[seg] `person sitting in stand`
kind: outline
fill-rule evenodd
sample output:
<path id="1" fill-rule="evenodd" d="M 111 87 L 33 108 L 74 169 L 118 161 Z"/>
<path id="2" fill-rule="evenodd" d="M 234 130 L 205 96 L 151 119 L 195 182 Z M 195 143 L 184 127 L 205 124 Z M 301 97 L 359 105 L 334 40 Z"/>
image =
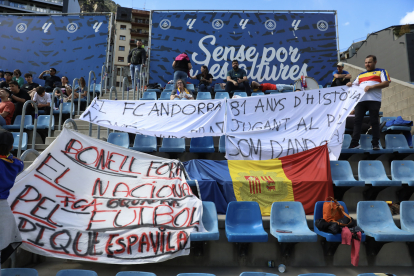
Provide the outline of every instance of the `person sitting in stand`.
<path id="1" fill-rule="evenodd" d="M 239 64 L 237 60 L 233 60 L 232 63 L 232 67 L 233 69 L 227 72 L 227 76 L 226 91 L 229 93 L 234 90 L 245 90 L 248 96 L 251 96 L 251 92 L 248 80 L 247 79 L 247 75 L 246 71 L 240 68 L 239 69 Z"/>
<path id="2" fill-rule="evenodd" d="M 179 99 L 194 100 L 193 95 L 191 91 L 187 90 L 185 82 L 185 80 L 179 78 L 175 84 L 175 88 L 172 92 L 170 98 L 170 100 Z"/>
<path id="3" fill-rule="evenodd" d="M 0 222 L 0 258 L 4 263 L 21 244 L 22 240 L 21 235 L 16 223 L 16 219 L 12 212 L 7 200 L 9 196 L 10 190 L 13 186 L 17 175 L 22 171 L 23 171 L 24 165 L 22 161 L 14 157 L 10 152 L 13 148 L 14 139 L 12 134 L 8 131 L 2 130 L 0 133 Z M 0 272 L 1 270 L 1 261 L 0 262 Z"/>
<path id="4" fill-rule="evenodd" d="M 48 115 L 50 114 L 50 109 L 51 95 L 48 93 L 46 93 L 44 87 L 39 86 L 39 87 L 36 88 L 36 92 L 33 98 L 33 100 L 36 104 L 37 102 L 38 110 L 44 110 L 45 114 Z"/>
<path id="5" fill-rule="evenodd" d="M 334 76 L 333 80 L 331 84 L 331 87 L 333 87 L 345 85 L 349 82 L 352 76 L 351 75 L 348 71 L 343 70 L 345 64 L 343 62 L 339 62 L 337 65 L 337 70 L 333 71 L 332 75 Z"/>
<path id="6" fill-rule="evenodd" d="M 24 84 L 24 77 L 23 79 L 22 74 L 20 70 L 19 69 L 15 69 L 13 72 L 13 76 L 12 80 L 17 82 L 19 86 L 20 89 Z"/>
<path id="7" fill-rule="evenodd" d="M 33 82 L 33 79 L 32 74 L 28 73 L 27 72 L 24 76 L 27 83 L 22 86 L 21 89 L 25 90 L 30 96 L 32 100 L 36 92 L 36 88 L 39 87 L 39 84 Z"/>
<path id="8" fill-rule="evenodd" d="M 87 93 L 86 82 L 84 78 L 82 77 L 80 77 L 78 83 L 75 87 L 74 93 L 74 97 L 75 99 L 79 98 L 79 96 L 80 94 L 80 97 L 86 99 L 87 97 Z"/>
<path id="9" fill-rule="evenodd" d="M 0 107 L 0 126 L 6 125 L 10 125 L 14 114 L 15 108 L 14 104 L 10 101 L 11 93 L 9 89 L 10 88 L 0 88 L 0 100 L 1 98 Z"/>
<path id="10" fill-rule="evenodd" d="M 31 99 L 28 93 L 24 90 L 19 88 L 18 84 L 15 80 L 10 83 L 10 90 L 12 93 L 10 97 L 15 105 L 15 115 L 22 115 L 22 110 L 25 102 Z M 27 111 L 26 114 L 31 114 L 30 111 Z"/>
<path id="11" fill-rule="evenodd" d="M 254 81 L 252 81 L 251 88 L 254 92 L 259 91 L 265 92 L 267 90 L 277 90 L 277 88 L 275 84 L 268 83 L 264 83 L 260 84 L 258 82 Z"/>
<path id="12" fill-rule="evenodd" d="M 72 88 L 67 77 L 65 76 L 64 75 L 61 79 L 61 84 L 60 88 L 61 92 L 58 90 L 55 91 L 55 105 L 58 109 L 60 102 L 67 102 L 71 100 L 70 95 L 71 97 L 72 92 Z"/>
<path id="13" fill-rule="evenodd" d="M 4 77 L 4 72 L 1 68 L 0 70 L 0 83 L 6 81 Z"/>
<path id="14" fill-rule="evenodd" d="M 4 74 L 5 78 L 5 81 L 0 83 L 0 88 L 10 87 L 9 86 L 9 85 L 12 81 L 12 79 L 13 73 L 11 72 L 6 71 Z"/>
<path id="15" fill-rule="evenodd" d="M 201 92 L 212 92 L 212 87 L 209 85 L 211 84 L 213 80 L 213 76 L 210 74 L 207 66 L 203 65 L 202 67 L 201 65 L 201 74 L 199 74 L 193 77 L 189 77 L 192 79 L 198 79 L 199 81 L 199 87 L 198 91 Z"/>
<path id="16" fill-rule="evenodd" d="M 54 68 L 50 68 L 50 70 L 43 71 L 39 76 L 39 79 L 45 80 L 45 85 L 44 85 L 46 93 L 47 92 L 52 92 L 56 85 L 55 83 L 59 83 L 60 82 L 60 78 L 57 76 L 56 75 L 56 69 Z M 44 76 L 44 74 L 49 74 L 49 76 Z"/>

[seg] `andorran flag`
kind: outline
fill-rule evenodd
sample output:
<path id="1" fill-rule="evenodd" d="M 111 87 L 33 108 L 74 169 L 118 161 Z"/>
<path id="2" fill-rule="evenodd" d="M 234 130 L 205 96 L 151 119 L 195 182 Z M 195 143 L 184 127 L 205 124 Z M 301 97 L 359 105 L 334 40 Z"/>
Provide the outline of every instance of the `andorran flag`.
<path id="1" fill-rule="evenodd" d="M 219 213 L 225 213 L 224 209 L 230 201 L 255 201 L 259 203 L 262 215 L 269 216 L 273 202 L 282 201 L 298 201 L 303 204 L 306 214 L 313 214 L 314 206 L 317 201 L 323 201 L 330 196 L 333 196 L 333 187 L 330 170 L 328 147 L 324 145 L 307 151 L 271 160 L 254 160 L 250 161 L 242 160 L 217 161 L 205 160 L 194 160 L 184 163 L 190 178 L 198 180 L 201 199 L 215 202 Z"/>

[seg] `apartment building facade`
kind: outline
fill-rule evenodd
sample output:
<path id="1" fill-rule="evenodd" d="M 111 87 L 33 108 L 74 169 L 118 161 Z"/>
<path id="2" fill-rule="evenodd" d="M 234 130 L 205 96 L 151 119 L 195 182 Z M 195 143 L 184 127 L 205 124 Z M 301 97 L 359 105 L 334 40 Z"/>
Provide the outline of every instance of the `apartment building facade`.
<path id="1" fill-rule="evenodd" d="M 80 13 L 80 8 L 78 0 L 20 0 L 11 0 L 13 1 L 5 0 L 0 0 L 0 13 L 40 13 L 49 14 L 72 13 Z"/>

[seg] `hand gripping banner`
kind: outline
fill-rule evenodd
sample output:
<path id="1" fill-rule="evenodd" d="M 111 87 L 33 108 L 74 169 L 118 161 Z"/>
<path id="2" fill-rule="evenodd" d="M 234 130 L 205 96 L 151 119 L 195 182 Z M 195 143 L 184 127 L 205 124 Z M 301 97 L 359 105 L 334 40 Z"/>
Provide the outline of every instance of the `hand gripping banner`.
<path id="1" fill-rule="evenodd" d="M 161 158 L 125 149 L 84 135 L 65 128 L 58 137 L 34 162 L 29 168 L 19 175 L 8 199 L 10 205 L 23 239 L 23 248 L 33 253 L 52 257 L 106 263 L 138 264 L 164 261 L 182 255 L 188 255 L 190 250 L 190 234 L 195 231 L 205 232 L 202 222 L 202 202 L 192 194 L 191 190 L 184 177 L 178 161 Z"/>

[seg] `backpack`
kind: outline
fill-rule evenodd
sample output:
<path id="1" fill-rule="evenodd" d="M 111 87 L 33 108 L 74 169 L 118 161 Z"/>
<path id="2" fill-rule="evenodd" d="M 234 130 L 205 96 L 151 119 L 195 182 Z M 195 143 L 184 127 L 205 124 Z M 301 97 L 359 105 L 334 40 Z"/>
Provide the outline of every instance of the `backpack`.
<path id="1" fill-rule="evenodd" d="M 328 222 L 332 222 L 337 223 L 340 227 L 346 226 L 350 227 L 354 226 L 355 222 L 344 210 L 343 206 L 336 200 L 332 197 L 329 197 L 328 200 L 331 199 L 330 201 L 324 203 L 323 206 L 323 219 Z"/>

